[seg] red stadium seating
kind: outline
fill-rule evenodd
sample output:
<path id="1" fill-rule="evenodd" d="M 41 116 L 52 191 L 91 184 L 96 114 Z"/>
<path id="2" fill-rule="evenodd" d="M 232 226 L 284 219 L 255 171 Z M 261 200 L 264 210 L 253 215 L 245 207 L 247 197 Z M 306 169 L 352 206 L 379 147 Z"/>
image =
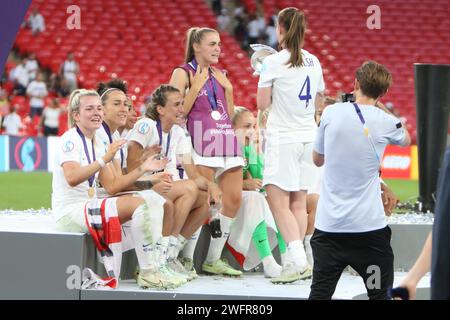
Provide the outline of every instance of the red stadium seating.
<path id="1" fill-rule="evenodd" d="M 415 107 L 413 63 L 450 63 L 450 8 L 448 0 L 422 0 L 396 1 L 382 0 L 375 2 L 381 8 L 381 30 L 369 30 L 366 26 L 367 19 L 371 14 L 365 12 L 373 2 L 364 0 L 328 1 L 262 0 L 266 18 L 276 13 L 276 9 L 292 6 L 302 9 L 306 12 L 309 31 L 305 44 L 305 49 L 318 56 L 324 70 L 328 94 L 335 95 L 340 91 L 350 92 L 353 87 L 354 72 L 363 61 L 372 59 L 386 65 L 393 75 L 394 83 L 387 95 L 383 98 L 384 102 L 392 101 L 399 112 L 407 119 L 412 128 L 411 132 L 415 141 Z M 256 9 L 256 1 L 251 0 L 242 1 L 250 12 Z"/>
<path id="2" fill-rule="evenodd" d="M 46 31 L 34 38 L 29 30 L 21 29 L 17 36 L 16 45 L 23 52 L 34 51 L 42 64 L 57 72 L 69 51 L 74 51 L 81 70 L 80 83 L 83 87 L 92 88 L 100 81 L 115 77 L 122 77 L 130 83 L 130 92 L 138 105 L 158 85 L 169 81 L 173 67 L 183 63 L 184 40 L 185 32 L 190 26 L 203 26 L 216 27 L 215 17 L 203 0 L 150 1 L 88 0 L 33 0 L 32 6 L 37 6 L 46 21 Z M 304 48 L 318 56 L 321 61 L 329 94 L 334 96 L 341 91 L 352 91 L 355 70 L 364 60 L 373 59 L 386 65 L 393 72 L 394 84 L 383 101 L 391 101 L 415 130 L 415 109 L 413 63 L 419 62 L 434 63 L 450 63 L 450 27 L 448 0 L 420 0 L 398 1 L 380 0 L 376 3 L 381 9 L 381 30 L 370 30 L 365 26 L 369 14 L 365 11 L 371 3 L 365 0 L 328 1 L 324 2 L 285 0 L 263 0 L 263 6 L 266 18 L 275 13 L 278 8 L 293 6 L 303 9 L 307 15 L 309 30 Z M 255 98 L 257 79 L 253 78 L 247 55 L 230 35 L 222 34 L 223 50 L 220 67 L 226 69 L 235 87 L 235 103 L 254 109 L 256 104 Z M 81 30 L 68 30 L 66 26 L 67 6 L 77 4 L 81 10 Z M 243 0 L 242 2 L 250 12 L 257 9 L 256 0 Z"/>
<path id="3" fill-rule="evenodd" d="M 80 66 L 80 85 L 88 88 L 95 87 L 98 82 L 115 77 L 123 78 L 130 83 L 130 93 L 139 104 L 158 85 L 169 81 L 173 68 L 183 62 L 185 31 L 192 26 L 202 26 L 215 27 L 216 19 L 212 12 L 202 0 L 182 0 L 166 2 L 154 1 L 134 1 L 130 2 L 102 0 L 93 2 L 81 0 L 77 1 L 34 0 L 31 7 L 38 7 L 46 22 L 46 31 L 37 37 L 33 37 L 29 30 L 21 29 L 17 37 L 16 46 L 23 52 L 34 51 L 42 65 L 56 71 L 64 60 L 68 52 L 73 51 Z M 247 92 L 254 92 L 256 88 L 255 82 L 251 77 L 250 69 L 247 73 L 242 72 L 249 64 L 249 60 L 232 37 L 223 33 L 224 50 L 221 68 L 227 69 L 233 83 L 241 83 L 236 86 L 237 95 L 246 98 L 235 102 L 255 108 L 255 99 L 249 99 Z M 67 6 L 77 4 L 81 10 L 81 30 L 68 30 L 66 26 Z"/>

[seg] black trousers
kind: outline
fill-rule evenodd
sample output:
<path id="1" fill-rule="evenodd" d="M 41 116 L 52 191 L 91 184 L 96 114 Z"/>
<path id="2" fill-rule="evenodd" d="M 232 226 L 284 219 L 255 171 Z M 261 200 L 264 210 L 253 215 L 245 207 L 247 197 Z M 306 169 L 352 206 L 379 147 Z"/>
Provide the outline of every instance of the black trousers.
<path id="1" fill-rule="evenodd" d="M 369 299 L 388 299 L 388 289 L 392 287 L 394 278 L 393 263 L 394 255 L 390 244 L 391 236 L 391 230 L 387 225 L 385 228 L 368 232 L 358 233 L 334 233 L 324 232 L 316 229 L 311 239 L 311 246 L 313 251 L 314 263 L 313 277 L 309 299 L 314 300 L 327 300 L 331 299 L 336 287 L 338 281 L 344 269 L 349 265 L 358 272 L 363 279 L 366 287 Z"/>

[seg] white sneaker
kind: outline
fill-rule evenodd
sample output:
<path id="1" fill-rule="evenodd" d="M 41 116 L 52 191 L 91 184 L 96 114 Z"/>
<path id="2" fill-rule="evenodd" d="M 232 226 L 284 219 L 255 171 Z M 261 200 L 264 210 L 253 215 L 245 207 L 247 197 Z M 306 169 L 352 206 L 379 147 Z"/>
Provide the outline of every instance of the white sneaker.
<path id="1" fill-rule="evenodd" d="M 293 263 L 286 263 L 283 267 L 280 276 L 272 278 L 270 281 L 275 284 L 285 284 L 294 282 L 300 279 L 300 272 L 297 271 Z"/>
<path id="2" fill-rule="evenodd" d="M 264 276 L 267 278 L 272 278 L 279 277 L 281 274 L 282 270 L 282 266 L 281 266 L 277 263 L 273 257 L 271 258 L 273 259 L 267 259 L 269 260 L 265 263 L 263 263 L 264 267 L 263 266 L 264 272 Z"/>
<path id="3" fill-rule="evenodd" d="M 271 282 L 275 284 L 286 284 L 294 282 L 298 280 L 304 280 L 308 279 L 312 277 L 312 268 L 308 265 L 303 271 L 299 271 L 295 265 L 291 263 L 287 263 L 283 268 L 283 269 L 280 276 L 275 278 L 271 278 Z"/>
<path id="4" fill-rule="evenodd" d="M 190 274 L 184 267 L 178 259 L 169 259 L 167 262 L 167 266 L 173 271 L 185 278 L 188 281 L 194 280 L 193 279 L 190 275 Z"/>
<path id="5" fill-rule="evenodd" d="M 177 282 L 163 274 L 159 271 L 151 272 L 139 273 L 136 280 L 138 284 L 141 288 L 160 289 L 165 290 L 169 289 L 173 289 L 181 285 L 181 283 Z"/>

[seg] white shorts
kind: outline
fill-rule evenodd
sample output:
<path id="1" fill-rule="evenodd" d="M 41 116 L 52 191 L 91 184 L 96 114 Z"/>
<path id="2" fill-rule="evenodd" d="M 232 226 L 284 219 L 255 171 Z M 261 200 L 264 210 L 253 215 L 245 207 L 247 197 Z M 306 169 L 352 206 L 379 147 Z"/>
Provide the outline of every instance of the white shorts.
<path id="1" fill-rule="evenodd" d="M 85 206 L 88 201 L 87 201 L 69 205 L 65 207 L 65 214 L 56 221 L 57 229 L 58 231 L 67 232 L 89 233 L 86 223 L 84 209 L 85 211 Z M 144 190 L 142 191 L 125 192 L 120 195 L 129 195 L 136 197 L 142 197 L 146 202 L 150 208 L 162 208 L 165 202 L 165 198 L 160 195 L 152 190 Z M 113 199 L 119 196 L 118 195 L 109 199 Z"/>
<path id="2" fill-rule="evenodd" d="M 196 153 L 195 150 L 192 150 L 192 157 L 194 164 L 217 169 L 215 176 L 216 179 L 222 174 L 226 171 L 235 167 L 244 166 L 244 162 L 243 158 L 239 156 L 233 157 L 203 157 Z"/>
<path id="3" fill-rule="evenodd" d="M 67 213 L 56 221 L 57 228 L 59 231 L 68 232 L 87 233 L 88 231 L 85 218 L 84 210 L 86 202 L 78 203 L 66 207 L 66 211 Z"/>
<path id="4" fill-rule="evenodd" d="M 165 204 L 166 200 L 165 198 L 153 190 L 149 189 L 151 190 L 145 190 L 139 191 L 133 194 L 133 196 L 138 197 L 142 197 L 147 203 L 150 207 L 157 206 L 161 206 L 161 207 Z"/>
<path id="5" fill-rule="evenodd" d="M 313 143 L 297 143 L 283 144 L 275 143 L 268 139 L 265 152 L 265 165 L 263 179 L 263 186 L 271 184 L 275 185 L 283 190 L 290 192 L 296 192 L 302 190 L 307 190 L 316 185 L 319 175 L 319 171 L 313 162 L 312 156 L 313 148 Z"/>

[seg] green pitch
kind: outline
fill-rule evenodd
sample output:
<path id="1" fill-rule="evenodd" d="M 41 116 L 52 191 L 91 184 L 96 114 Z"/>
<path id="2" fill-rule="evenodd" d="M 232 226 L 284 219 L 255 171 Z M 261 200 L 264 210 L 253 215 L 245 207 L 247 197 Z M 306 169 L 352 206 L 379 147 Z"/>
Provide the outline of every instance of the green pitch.
<path id="1" fill-rule="evenodd" d="M 47 208 L 51 208 L 52 175 L 51 173 L 43 172 L 35 172 L 27 173 L 16 171 L 11 172 L 0 173 L 0 209 L 7 209 L 22 210 L 32 208 L 39 209 L 42 207 Z"/>
<path id="2" fill-rule="evenodd" d="M 388 185 L 400 199 L 401 202 L 405 202 L 413 200 L 415 201 L 419 195 L 419 185 L 417 180 L 389 180 L 385 179 L 387 180 L 385 181 Z"/>
<path id="3" fill-rule="evenodd" d="M 22 210 L 32 208 L 38 209 L 42 207 L 47 208 L 51 208 L 51 190 L 52 176 L 50 173 L 42 172 L 22 173 L 24 172 L 10 172 L 6 173 L 0 173 L 0 209 L 7 209 Z M 389 186 L 402 201 L 418 196 L 418 182 L 407 180 L 386 180 Z"/>

